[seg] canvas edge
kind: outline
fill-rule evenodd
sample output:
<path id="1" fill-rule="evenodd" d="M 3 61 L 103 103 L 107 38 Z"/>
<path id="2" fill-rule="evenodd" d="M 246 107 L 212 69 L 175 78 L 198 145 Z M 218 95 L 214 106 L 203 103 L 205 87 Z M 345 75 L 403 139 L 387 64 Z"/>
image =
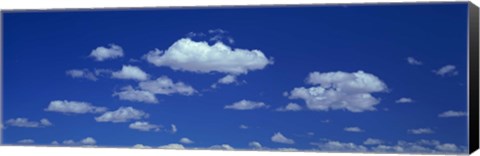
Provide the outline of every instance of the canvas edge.
<path id="1" fill-rule="evenodd" d="M 479 9 L 476 5 L 469 1 L 468 10 L 468 72 L 468 98 L 469 102 L 468 107 L 468 125 L 469 137 L 468 141 L 469 149 L 469 153 L 471 154 L 476 151 L 479 147 L 479 142 L 480 138 L 479 133 L 479 118 L 480 120 L 479 111 L 479 74 Z"/>

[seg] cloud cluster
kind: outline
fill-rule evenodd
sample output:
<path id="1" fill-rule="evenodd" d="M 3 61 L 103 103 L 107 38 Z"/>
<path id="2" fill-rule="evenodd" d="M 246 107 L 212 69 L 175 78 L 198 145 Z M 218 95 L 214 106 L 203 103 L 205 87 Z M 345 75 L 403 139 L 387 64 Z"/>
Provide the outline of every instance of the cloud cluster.
<path id="1" fill-rule="evenodd" d="M 34 121 L 29 121 L 29 119 L 27 118 L 18 118 L 14 119 L 10 119 L 6 121 L 6 124 L 10 126 L 17 127 L 32 128 L 47 127 L 52 125 L 52 124 L 49 120 L 44 118 L 39 121 L 40 122 Z"/>
<path id="2" fill-rule="evenodd" d="M 235 150 L 235 148 L 230 145 L 226 144 L 222 144 L 220 145 L 214 145 L 209 147 L 209 149 L 224 150 Z"/>
<path id="3" fill-rule="evenodd" d="M 431 134 L 435 132 L 431 129 L 429 128 L 419 128 L 417 129 L 409 129 L 408 131 L 409 133 L 418 135 L 421 134 Z"/>
<path id="4" fill-rule="evenodd" d="M 290 92 L 289 99 L 300 99 L 304 100 L 310 110 L 324 111 L 341 109 L 345 109 L 352 112 L 359 112 L 376 110 L 374 106 L 378 104 L 381 101 L 373 96 L 372 93 L 388 91 L 385 83 L 376 76 L 362 71 L 358 71 L 353 73 L 339 71 L 337 72 L 329 72 L 325 73 L 315 72 L 310 73 L 306 80 L 307 84 L 316 85 L 318 86 L 307 88 L 303 87 L 295 88 Z"/>
<path id="5" fill-rule="evenodd" d="M 127 86 L 123 88 L 122 87 L 122 91 L 113 93 L 113 96 L 118 96 L 120 100 L 124 100 L 136 102 L 152 103 L 153 104 L 158 103 L 158 100 L 154 94 L 148 91 L 141 90 L 137 90 L 135 89 L 131 86 Z"/>
<path id="6" fill-rule="evenodd" d="M 120 108 L 114 111 L 105 112 L 105 113 L 100 116 L 95 118 L 96 121 L 99 122 L 114 122 L 112 123 L 127 122 L 133 120 L 138 120 L 144 118 L 148 118 L 149 116 L 150 115 L 140 110 L 135 109 L 131 107 L 120 107 Z"/>
<path id="7" fill-rule="evenodd" d="M 268 108 L 269 106 L 262 102 L 258 102 L 246 100 L 243 100 L 236 102 L 230 105 L 227 105 L 223 108 L 225 109 L 242 110 L 250 110 L 264 108 Z"/>
<path id="8" fill-rule="evenodd" d="M 97 61 L 103 61 L 108 59 L 112 59 L 119 58 L 124 56 L 123 49 L 119 46 L 114 44 L 110 44 L 110 48 L 101 46 L 93 50 L 92 51 L 89 56 L 93 58 Z"/>
<path id="9" fill-rule="evenodd" d="M 329 141 L 325 143 L 313 143 L 311 144 L 317 146 L 320 150 L 324 151 L 339 152 L 365 152 L 368 150 L 367 147 L 366 147 L 362 145 L 357 145 L 355 144 L 350 142 L 348 143 L 336 141 Z"/>
<path id="10" fill-rule="evenodd" d="M 72 145 L 94 145 L 98 142 L 93 138 L 91 137 L 87 137 L 79 141 L 75 141 L 70 139 L 71 140 L 64 140 L 62 143 L 62 144 L 71 146 Z M 57 141 L 53 141 L 52 144 L 55 145 L 59 145 L 59 142 Z"/>
<path id="11" fill-rule="evenodd" d="M 185 149 L 185 147 L 183 145 L 179 144 L 169 144 L 167 145 L 159 146 L 159 148 L 164 149 Z"/>
<path id="12" fill-rule="evenodd" d="M 280 107 L 275 110 L 278 111 L 285 112 L 288 111 L 298 111 L 302 110 L 302 107 L 298 104 L 294 103 L 290 103 L 288 104 L 284 107 Z"/>
<path id="13" fill-rule="evenodd" d="M 99 79 L 96 76 L 96 74 L 92 72 L 87 69 L 74 69 L 66 71 L 66 73 L 67 75 L 72 77 L 73 78 L 83 78 L 94 81 L 96 81 Z"/>
<path id="14" fill-rule="evenodd" d="M 454 144 L 450 143 L 441 143 L 440 141 L 434 140 L 417 140 L 419 141 L 411 142 L 403 141 L 399 141 L 394 145 L 385 145 L 381 144 L 374 147 L 373 146 L 371 150 L 375 152 L 380 152 L 384 153 L 385 152 L 406 153 L 451 153 L 466 152 L 466 149 L 463 149 Z"/>
<path id="15" fill-rule="evenodd" d="M 103 107 L 97 107 L 87 102 L 76 101 L 60 100 L 53 100 L 55 101 L 51 101 L 49 105 L 45 110 L 46 111 L 54 112 L 67 113 L 83 114 L 88 113 L 101 113 L 107 111 L 107 108 Z"/>
<path id="16" fill-rule="evenodd" d="M 166 76 L 161 76 L 155 80 L 142 81 L 139 84 L 140 89 L 150 92 L 154 94 L 159 94 L 168 95 L 176 93 L 178 94 L 185 95 L 192 95 L 197 92 L 193 87 L 186 84 L 182 82 L 176 82 L 174 83 L 171 79 Z"/>
<path id="17" fill-rule="evenodd" d="M 294 140 L 286 137 L 282 134 L 282 133 L 278 132 L 276 133 L 271 137 L 271 141 L 278 143 L 289 144 L 294 144 L 295 142 Z"/>
<path id="18" fill-rule="evenodd" d="M 141 131 L 158 131 L 156 132 L 160 131 L 160 125 L 150 124 L 149 122 L 145 122 L 137 121 L 135 122 L 130 124 L 129 127 L 131 129 L 133 129 Z"/>

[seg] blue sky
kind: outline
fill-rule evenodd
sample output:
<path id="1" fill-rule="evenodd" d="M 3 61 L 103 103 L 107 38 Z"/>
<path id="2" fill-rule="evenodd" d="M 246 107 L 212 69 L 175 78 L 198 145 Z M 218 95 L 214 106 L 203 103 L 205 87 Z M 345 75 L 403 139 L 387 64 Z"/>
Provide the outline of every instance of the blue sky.
<path id="1" fill-rule="evenodd" d="M 369 152 L 460 153 L 466 152 L 467 142 L 466 94 L 467 70 L 467 3 L 399 5 L 373 5 L 278 7 L 115 10 L 89 11 L 4 12 L 4 111 L 4 144 L 28 144 L 39 145 L 164 148 L 194 148 L 277 150 L 339 151 Z"/>

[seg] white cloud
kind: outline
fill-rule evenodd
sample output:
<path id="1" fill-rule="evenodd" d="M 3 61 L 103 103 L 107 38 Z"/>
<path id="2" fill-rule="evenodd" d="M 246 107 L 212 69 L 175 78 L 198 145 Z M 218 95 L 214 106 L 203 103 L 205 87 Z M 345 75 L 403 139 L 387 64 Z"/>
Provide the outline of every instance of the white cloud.
<path id="1" fill-rule="evenodd" d="M 395 101 L 395 103 L 410 103 L 414 102 L 414 100 L 410 98 L 403 97 Z"/>
<path id="2" fill-rule="evenodd" d="M 27 118 L 17 118 L 15 119 L 10 119 L 6 121 L 6 124 L 15 127 L 33 128 L 46 127 L 51 126 L 52 124 L 49 120 L 44 118 L 39 121 L 40 122 L 34 121 L 29 121 L 29 119 Z"/>
<path id="3" fill-rule="evenodd" d="M 171 131 L 172 133 L 176 133 L 178 130 L 176 126 L 177 125 L 171 124 Z"/>
<path id="4" fill-rule="evenodd" d="M 230 145 L 226 144 L 223 144 L 219 145 L 214 145 L 210 147 L 209 148 L 209 149 L 213 149 L 226 150 L 236 150 Z"/>
<path id="5" fill-rule="evenodd" d="M 445 143 L 446 144 L 442 144 L 436 145 L 436 147 L 435 148 L 440 151 L 445 152 L 455 152 L 459 150 L 457 146 L 455 144 Z"/>
<path id="6" fill-rule="evenodd" d="M 312 143 L 312 145 L 316 145 L 317 146 L 323 151 L 327 151 L 342 152 L 364 152 L 368 150 L 365 146 L 361 145 L 357 145 L 353 143 L 347 143 L 336 141 L 329 141 L 325 143 Z"/>
<path id="7" fill-rule="evenodd" d="M 80 143 L 83 144 L 88 145 L 92 145 L 96 144 L 96 140 L 95 139 L 91 137 L 87 137 L 87 138 L 81 140 Z"/>
<path id="8" fill-rule="evenodd" d="M 93 113 L 101 113 L 107 111 L 107 108 L 103 107 L 97 107 L 87 102 L 74 101 L 60 100 L 54 100 L 56 101 L 51 101 L 49 105 L 45 110 L 46 111 L 56 112 L 65 113 L 74 113 L 78 114 Z"/>
<path id="9" fill-rule="evenodd" d="M 408 130 L 409 133 L 414 134 L 431 134 L 435 132 L 429 128 L 419 128 L 417 129 L 412 129 Z"/>
<path id="10" fill-rule="evenodd" d="M 262 145 L 260 143 L 256 141 L 251 141 L 253 142 L 249 142 L 248 146 L 253 148 L 256 149 L 262 149 Z"/>
<path id="11" fill-rule="evenodd" d="M 195 142 L 193 141 L 188 138 L 182 137 L 184 138 L 182 138 L 178 141 L 183 144 L 191 144 Z"/>
<path id="12" fill-rule="evenodd" d="M 227 105 L 223 108 L 226 109 L 243 110 L 250 110 L 264 108 L 268 108 L 269 106 L 262 102 L 258 102 L 246 100 L 243 100 L 236 102 L 230 105 Z"/>
<path id="13" fill-rule="evenodd" d="M 271 137 L 271 141 L 278 143 L 289 144 L 293 144 L 296 142 L 292 139 L 290 139 L 286 137 L 282 134 L 279 132 L 277 133 L 276 133 Z"/>
<path id="14" fill-rule="evenodd" d="M 141 69 L 139 67 L 135 66 L 127 65 L 123 65 L 121 70 L 120 71 L 116 71 L 112 73 L 112 78 L 121 79 L 129 79 L 141 81 L 147 80 L 149 77 L 149 75 Z"/>
<path id="15" fill-rule="evenodd" d="M 379 145 L 375 147 L 372 148 L 372 151 L 377 152 L 388 152 L 409 153 L 452 153 L 465 152 L 467 151 L 462 151 L 457 145 L 449 143 L 441 143 L 440 141 L 434 140 L 419 140 L 414 142 L 400 141 L 393 145 Z"/>
<path id="16" fill-rule="evenodd" d="M 123 49 L 119 46 L 114 44 L 110 44 L 110 48 L 101 46 L 102 47 L 97 47 L 96 49 L 92 50 L 91 54 L 89 56 L 94 58 L 97 61 L 103 61 L 108 59 L 112 59 L 119 58 L 124 56 Z"/>
<path id="17" fill-rule="evenodd" d="M 95 74 L 87 69 L 74 69 L 66 71 L 66 73 L 67 75 L 72 77 L 73 78 L 83 78 L 94 81 L 97 81 L 98 79 Z"/>
<path id="18" fill-rule="evenodd" d="M 147 149 L 151 148 L 151 146 L 147 146 L 142 144 L 136 144 L 132 147 L 134 148 L 141 149 Z"/>
<path id="19" fill-rule="evenodd" d="M 407 62 L 411 65 L 421 65 L 424 64 L 420 61 L 412 57 L 408 57 L 407 60 Z"/>
<path id="20" fill-rule="evenodd" d="M 236 75 L 245 74 L 251 71 L 264 69 L 269 64 L 273 64 L 272 60 L 267 59 L 265 55 L 259 50 L 234 49 L 220 42 L 215 43 L 214 45 L 210 45 L 206 42 L 196 42 L 188 38 L 184 38 L 177 41 L 166 50 L 163 52 L 157 49 L 148 53 L 144 57 L 147 61 L 157 66 L 167 66 L 175 70 L 203 73 L 216 72 L 224 73 Z"/>
<path id="21" fill-rule="evenodd" d="M 140 110 L 135 109 L 131 107 L 120 107 L 118 110 L 106 112 L 100 116 L 95 118 L 96 121 L 99 122 L 111 122 L 115 123 L 122 122 L 126 122 L 132 120 L 138 120 L 144 118 L 148 118 L 149 114 L 146 113 Z"/>
<path id="22" fill-rule="evenodd" d="M 241 129 L 247 129 L 250 128 L 246 125 L 241 124 L 239 127 Z"/>
<path id="23" fill-rule="evenodd" d="M 185 147 L 183 145 L 179 144 L 169 144 L 167 145 L 159 146 L 159 148 L 166 149 L 185 149 Z"/>
<path id="24" fill-rule="evenodd" d="M 33 144 L 35 141 L 31 139 L 22 139 L 24 140 L 19 140 L 18 143 L 23 144 Z"/>
<path id="25" fill-rule="evenodd" d="M 122 87 L 122 91 L 113 93 L 113 96 L 118 96 L 120 100 L 124 100 L 136 102 L 153 103 L 151 104 L 158 103 L 158 101 L 155 95 L 149 91 L 139 90 L 134 89 L 132 86 L 127 86 L 123 88 Z"/>
<path id="26" fill-rule="evenodd" d="M 457 111 L 450 110 L 445 112 L 444 112 L 438 115 L 438 116 L 443 118 L 450 117 L 458 117 L 467 116 L 467 112 Z"/>
<path id="27" fill-rule="evenodd" d="M 223 77 L 217 81 L 219 82 L 217 83 L 224 84 L 228 84 L 236 82 L 236 76 L 234 75 L 225 75 L 227 76 Z"/>
<path id="28" fill-rule="evenodd" d="M 69 139 L 71 140 L 64 140 L 62 143 L 65 145 L 95 145 L 97 143 L 95 139 L 91 137 L 87 137 L 77 142 L 73 140 Z M 59 144 L 57 143 L 59 142 L 56 141 L 52 142 L 52 144 Z"/>
<path id="29" fill-rule="evenodd" d="M 294 148 L 278 148 L 277 150 L 284 152 L 294 152 L 299 150 L 295 148 Z"/>
<path id="30" fill-rule="evenodd" d="M 458 74 L 458 71 L 456 71 L 456 67 L 453 65 L 446 65 L 437 70 L 434 70 L 434 73 L 441 76 L 453 76 Z"/>
<path id="31" fill-rule="evenodd" d="M 75 141 L 71 140 L 64 140 L 62 143 L 66 145 L 71 145 L 75 144 Z"/>
<path id="32" fill-rule="evenodd" d="M 379 139 L 370 138 L 366 139 L 363 143 L 363 144 L 368 145 L 378 145 L 383 143 L 383 141 Z"/>
<path id="33" fill-rule="evenodd" d="M 129 127 L 131 129 L 133 129 L 141 131 L 152 131 L 150 130 L 156 131 L 160 131 L 160 126 L 158 125 L 150 124 L 149 122 L 145 122 L 137 121 L 135 122 L 130 124 Z"/>
<path id="34" fill-rule="evenodd" d="M 155 94 L 161 94 L 168 95 L 176 93 L 183 95 L 191 95 L 197 92 L 194 88 L 182 82 L 178 82 L 174 83 L 171 79 L 166 76 L 162 76 L 154 80 L 144 81 L 139 83 L 139 87 L 143 90 L 148 91 Z"/>
<path id="35" fill-rule="evenodd" d="M 52 141 L 51 144 L 54 145 L 59 145 L 59 142 L 57 141 Z"/>
<path id="36" fill-rule="evenodd" d="M 343 129 L 345 130 L 343 131 L 352 132 L 362 132 L 365 130 L 360 129 L 362 128 L 356 127 L 347 127 Z"/>
<path id="37" fill-rule="evenodd" d="M 307 83 L 313 85 L 319 85 L 319 86 L 307 88 L 303 87 L 293 89 L 290 93 L 289 98 L 292 99 L 303 99 L 307 105 L 310 110 L 324 111 L 341 109 L 345 109 L 352 112 L 359 112 L 376 110 L 374 106 L 378 104 L 380 100 L 372 96 L 372 93 L 387 91 L 387 87 L 384 82 L 374 75 L 361 71 L 350 73 L 338 71 L 339 72 L 332 72 L 324 73 L 314 72 L 310 73 L 306 80 Z"/>
<path id="38" fill-rule="evenodd" d="M 277 108 L 276 111 L 283 111 L 281 112 L 290 111 L 298 111 L 302 110 L 302 107 L 299 105 L 295 103 L 290 103 L 288 104 L 284 107 Z"/>

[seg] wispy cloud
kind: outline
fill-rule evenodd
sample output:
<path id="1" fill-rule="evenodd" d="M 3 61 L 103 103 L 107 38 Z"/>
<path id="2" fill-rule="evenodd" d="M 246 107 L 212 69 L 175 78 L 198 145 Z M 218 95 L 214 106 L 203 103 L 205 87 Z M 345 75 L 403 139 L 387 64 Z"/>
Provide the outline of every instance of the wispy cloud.
<path id="1" fill-rule="evenodd" d="M 262 102 L 258 102 L 246 100 L 243 100 L 236 102 L 230 105 L 227 105 L 223 108 L 227 109 L 240 110 L 250 110 L 264 108 L 268 108 L 269 106 Z"/>
<path id="2" fill-rule="evenodd" d="M 67 113 L 82 114 L 89 113 L 101 113 L 107 111 L 107 107 L 97 107 L 92 105 L 91 103 L 78 101 L 59 100 L 55 100 L 50 102 L 49 106 L 44 110 L 47 111 L 54 112 Z"/>
<path id="3" fill-rule="evenodd" d="M 114 122 L 112 123 L 127 122 L 133 120 L 138 120 L 144 118 L 148 118 L 149 116 L 150 115 L 140 110 L 135 109 L 131 107 L 120 107 L 120 108 L 114 111 L 105 112 L 105 113 L 100 116 L 95 118 L 96 121 L 99 122 Z"/>
<path id="4" fill-rule="evenodd" d="M 438 115 L 438 116 L 443 118 L 452 117 L 460 117 L 467 116 L 467 112 L 457 111 L 450 110 L 445 112 L 444 112 Z"/>
<path id="5" fill-rule="evenodd" d="M 278 132 L 276 133 L 271 137 L 271 141 L 278 143 L 289 144 L 294 144 L 295 142 L 294 140 L 286 137 L 282 134 L 282 133 Z"/>
<path id="6" fill-rule="evenodd" d="M 434 70 L 434 73 L 441 76 L 453 76 L 458 74 L 458 71 L 456 70 L 456 66 L 452 65 L 446 65 L 442 67 L 437 70 Z"/>
<path id="7" fill-rule="evenodd" d="M 435 132 L 431 129 L 429 128 L 419 128 L 417 129 L 412 129 L 408 130 L 409 133 L 418 135 L 421 134 L 431 134 Z"/>
<path id="8" fill-rule="evenodd" d="M 6 121 L 6 124 L 10 126 L 16 127 L 33 128 L 47 127 L 52 125 L 52 124 L 49 120 L 44 118 L 37 122 L 38 121 L 29 121 L 29 119 L 27 118 L 16 118 L 14 119 L 10 119 Z"/>

